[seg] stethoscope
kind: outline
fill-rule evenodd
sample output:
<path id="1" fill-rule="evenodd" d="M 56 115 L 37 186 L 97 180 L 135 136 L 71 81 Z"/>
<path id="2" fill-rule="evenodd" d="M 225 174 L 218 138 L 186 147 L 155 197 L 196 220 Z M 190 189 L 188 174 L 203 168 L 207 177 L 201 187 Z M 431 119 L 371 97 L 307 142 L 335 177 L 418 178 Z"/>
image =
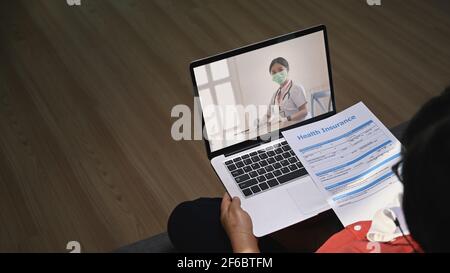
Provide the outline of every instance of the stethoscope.
<path id="1" fill-rule="evenodd" d="M 287 95 L 289 95 L 288 99 L 289 97 L 290 99 L 290 91 L 292 87 L 293 83 L 292 80 L 289 85 L 288 91 L 285 93 L 281 101 L 285 101 L 284 100 Z M 272 104 L 276 105 L 275 104 L 275 101 L 281 91 L 281 86 L 277 91 L 274 97 Z"/>
<path id="2" fill-rule="evenodd" d="M 284 94 L 282 99 L 281 100 L 282 103 L 285 99 L 287 95 L 289 99 L 290 97 L 290 92 L 293 85 L 293 84 L 292 80 L 289 84 L 289 86 L 288 91 Z M 276 105 L 276 103 L 275 102 L 278 96 L 281 91 L 282 88 L 280 87 L 277 91 L 273 99 L 272 104 L 272 105 Z M 278 105 L 278 106 L 280 110 L 280 114 L 282 113 L 281 117 L 282 116 L 285 116 L 285 111 L 281 111 L 281 108 L 279 104 Z"/>

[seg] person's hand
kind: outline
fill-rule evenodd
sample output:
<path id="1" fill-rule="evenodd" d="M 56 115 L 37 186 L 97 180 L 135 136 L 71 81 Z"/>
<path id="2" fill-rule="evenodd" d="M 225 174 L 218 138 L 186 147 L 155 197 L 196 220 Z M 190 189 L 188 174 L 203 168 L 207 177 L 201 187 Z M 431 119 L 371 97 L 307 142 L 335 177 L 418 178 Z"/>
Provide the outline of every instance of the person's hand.
<path id="1" fill-rule="evenodd" d="M 234 253 L 254 253 L 259 252 L 258 242 L 256 238 L 253 234 L 253 227 L 251 219 L 247 212 L 242 209 L 240 200 L 237 196 L 231 200 L 231 199 L 228 193 L 225 193 L 222 201 L 221 208 L 221 221 L 224 228 L 231 242 Z"/>
<path id="2" fill-rule="evenodd" d="M 271 115 L 269 119 L 267 121 L 268 124 L 277 123 L 279 122 L 279 116 L 277 115 Z"/>

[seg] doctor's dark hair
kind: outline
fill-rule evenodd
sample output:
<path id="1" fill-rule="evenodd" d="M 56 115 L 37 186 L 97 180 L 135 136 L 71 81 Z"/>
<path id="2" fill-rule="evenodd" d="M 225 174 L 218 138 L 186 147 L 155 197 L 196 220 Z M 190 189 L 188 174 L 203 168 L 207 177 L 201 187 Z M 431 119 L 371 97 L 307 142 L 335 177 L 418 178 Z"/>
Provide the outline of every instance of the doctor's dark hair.
<path id="1" fill-rule="evenodd" d="M 403 148 L 402 155 L 403 160 L 402 177 L 404 186 L 403 201 L 403 208 L 405 216 L 411 235 L 419 244 L 425 252 L 450 252 L 450 238 L 446 235 L 450 229 L 450 204 L 449 199 L 450 187 L 450 87 L 449 86 L 441 95 L 433 98 L 425 104 L 411 120 L 402 139 Z"/>
<path id="2" fill-rule="evenodd" d="M 288 61 L 285 58 L 281 57 L 277 57 L 279 58 L 275 58 L 270 64 L 269 69 L 269 73 L 271 72 L 271 68 L 276 64 L 279 64 L 285 67 L 289 72 L 289 65 Z"/>

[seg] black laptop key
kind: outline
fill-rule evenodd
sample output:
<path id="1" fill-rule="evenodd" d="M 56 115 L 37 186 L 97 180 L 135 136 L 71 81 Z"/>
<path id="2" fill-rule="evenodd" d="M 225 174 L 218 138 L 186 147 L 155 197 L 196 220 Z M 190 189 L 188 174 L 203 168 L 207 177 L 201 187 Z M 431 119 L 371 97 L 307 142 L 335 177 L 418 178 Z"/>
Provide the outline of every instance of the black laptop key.
<path id="1" fill-rule="evenodd" d="M 292 157 L 287 160 L 291 163 L 292 163 L 292 164 L 297 162 L 298 161 L 296 157 Z"/>
<path id="2" fill-rule="evenodd" d="M 243 190 L 243 194 L 247 197 L 253 194 L 253 192 L 248 188 Z"/>
<path id="3" fill-rule="evenodd" d="M 283 160 L 283 159 L 282 155 L 278 155 L 276 156 L 275 157 L 276 161 L 280 161 Z"/>
<path id="4" fill-rule="evenodd" d="M 241 157 L 239 157 L 232 160 L 235 162 L 237 162 L 241 160 Z"/>
<path id="5" fill-rule="evenodd" d="M 259 155 L 261 159 L 267 159 L 268 157 L 269 156 L 265 153 L 263 153 Z"/>
<path id="6" fill-rule="evenodd" d="M 289 166 L 289 169 L 292 171 L 294 171 L 298 169 L 298 167 L 294 164 L 293 164 Z"/>
<path id="7" fill-rule="evenodd" d="M 299 161 L 297 164 L 296 162 L 296 164 L 299 169 L 304 167 L 303 166 Z"/>
<path id="8" fill-rule="evenodd" d="M 269 164 L 272 164 L 276 162 L 277 161 L 273 158 L 268 158 L 267 161 Z"/>
<path id="9" fill-rule="evenodd" d="M 260 168 L 260 167 L 259 163 L 255 163 L 250 166 L 255 170 Z"/>
<path id="10" fill-rule="evenodd" d="M 267 166 L 268 164 L 266 160 L 263 160 L 259 162 L 260 166 L 263 167 Z"/>
<path id="11" fill-rule="evenodd" d="M 262 182 L 264 183 L 260 183 L 259 186 L 262 190 L 267 190 L 269 187 L 266 182 Z"/>
<path id="12" fill-rule="evenodd" d="M 268 172 L 270 172 L 274 170 L 273 166 L 269 165 L 270 166 L 265 167 L 265 170 Z"/>
<path id="13" fill-rule="evenodd" d="M 228 165 L 232 164 L 234 162 L 231 160 L 227 161 L 226 160 L 225 164 Z"/>
<path id="14" fill-rule="evenodd" d="M 249 159 L 245 159 L 244 161 L 245 165 L 250 165 L 254 162 L 252 160 L 248 158 Z"/>
<path id="15" fill-rule="evenodd" d="M 283 151 L 287 151 L 291 150 L 290 146 L 284 146 L 282 147 Z"/>
<path id="16" fill-rule="evenodd" d="M 248 188 L 259 183 L 257 181 L 254 177 L 253 179 L 251 179 L 239 184 L 239 187 L 242 189 Z"/>
<path id="17" fill-rule="evenodd" d="M 230 172 L 231 171 L 232 171 L 236 169 L 236 168 L 235 164 L 231 164 L 227 166 Z"/>
<path id="18" fill-rule="evenodd" d="M 265 149 L 261 150 L 258 150 L 257 153 L 260 154 L 265 153 Z"/>
<path id="19" fill-rule="evenodd" d="M 284 175 L 277 178 L 278 182 L 282 184 L 297 178 L 304 176 L 306 173 L 306 171 L 302 171 L 301 169 Z"/>
<path id="20" fill-rule="evenodd" d="M 233 177 L 236 177 L 241 175 L 245 173 L 244 172 L 242 169 L 237 169 L 231 172 L 231 173 Z"/>
<path id="21" fill-rule="evenodd" d="M 290 153 L 292 156 L 296 156 L 294 151 L 291 150 Z"/>
<path id="22" fill-rule="evenodd" d="M 250 166 L 246 166 L 242 169 L 246 172 L 248 172 L 252 171 L 252 168 Z"/>
<path id="23" fill-rule="evenodd" d="M 283 167 L 281 170 L 282 173 L 285 174 L 291 171 L 289 169 L 288 167 Z"/>
<path id="24" fill-rule="evenodd" d="M 283 149 L 281 148 L 277 148 L 275 151 L 276 154 L 280 154 L 283 153 Z"/>
<path id="25" fill-rule="evenodd" d="M 262 169 L 258 169 L 257 172 L 259 175 L 265 174 L 266 172 L 264 168 L 260 168 Z"/>
<path id="26" fill-rule="evenodd" d="M 261 160 L 259 156 L 253 156 L 252 159 L 253 162 L 259 162 Z"/>
<path id="27" fill-rule="evenodd" d="M 275 176 L 271 173 L 266 173 L 268 174 L 265 174 L 266 179 L 273 179 L 274 177 Z"/>
<path id="28" fill-rule="evenodd" d="M 303 167 L 304 168 L 299 168 L 299 170 L 301 174 L 301 176 L 304 176 L 308 174 L 307 170 Z"/>
<path id="29" fill-rule="evenodd" d="M 276 179 L 270 179 L 272 180 L 268 180 L 267 183 L 270 187 L 274 187 L 280 184 L 278 182 Z"/>
<path id="30" fill-rule="evenodd" d="M 282 155 L 285 159 L 291 157 L 290 153 L 288 152 L 283 153 Z"/>
<path id="31" fill-rule="evenodd" d="M 245 164 L 241 161 L 237 162 L 235 164 L 237 168 L 242 168 L 244 165 Z"/>
<path id="32" fill-rule="evenodd" d="M 236 182 L 239 183 L 243 182 L 250 179 L 250 178 L 249 174 L 243 174 L 243 175 L 236 177 L 235 178 Z"/>
<path id="33" fill-rule="evenodd" d="M 256 186 L 251 187 L 251 189 L 253 193 L 257 193 L 261 191 L 261 190 L 258 185 L 254 185 Z"/>
<path id="34" fill-rule="evenodd" d="M 281 164 L 277 162 L 278 163 L 273 164 L 273 166 L 275 169 L 279 169 L 283 166 Z"/>
<path id="35" fill-rule="evenodd" d="M 288 144 L 287 141 L 284 141 L 280 144 L 284 146 Z"/>
<path id="36" fill-rule="evenodd" d="M 276 170 L 272 173 L 277 177 L 282 175 L 282 172 L 279 170 Z"/>
<path id="37" fill-rule="evenodd" d="M 260 176 L 257 178 L 258 182 L 262 182 L 266 181 L 266 180 L 265 176 L 261 176 L 263 175 Z"/>
<path id="38" fill-rule="evenodd" d="M 269 156 L 274 156 L 276 153 L 275 152 L 271 150 L 272 151 L 268 151 L 267 154 Z"/>
<path id="39" fill-rule="evenodd" d="M 248 154 L 245 155 L 244 156 L 243 154 L 242 159 L 246 159 L 250 157 L 250 155 Z"/>
<path id="40" fill-rule="evenodd" d="M 284 160 L 280 162 L 282 166 L 288 166 L 289 164 L 288 160 Z"/>
<path id="41" fill-rule="evenodd" d="M 253 178 L 257 177 L 258 175 L 256 171 L 251 171 L 249 174 L 250 177 Z"/>
<path id="42" fill-rule="evenodd" d="M 256 156 L 257 154 L 257 152 L 254 152 L 250 153 L 250 156 Z"/>

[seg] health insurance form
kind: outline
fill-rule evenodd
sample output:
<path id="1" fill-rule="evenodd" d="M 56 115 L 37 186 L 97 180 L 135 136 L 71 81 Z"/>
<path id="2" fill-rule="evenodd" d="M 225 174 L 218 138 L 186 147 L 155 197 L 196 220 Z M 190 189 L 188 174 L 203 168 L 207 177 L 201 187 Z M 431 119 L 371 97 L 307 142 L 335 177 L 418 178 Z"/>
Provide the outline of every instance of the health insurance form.
<path id="1" fill-rule="evenodd" d="M 310 175 L 315 183 L 337 215 L 345 227 L 358 221 L 371 220 L 377 211 L 386 207 L 402 193 L 403 188 L 391 168 L 400 158 L 401 144 L 390 132 L 370 111 L 364 104 L 360 102 L 344 111 L 324 120 L 283 132 L 284 136 Z"/>

